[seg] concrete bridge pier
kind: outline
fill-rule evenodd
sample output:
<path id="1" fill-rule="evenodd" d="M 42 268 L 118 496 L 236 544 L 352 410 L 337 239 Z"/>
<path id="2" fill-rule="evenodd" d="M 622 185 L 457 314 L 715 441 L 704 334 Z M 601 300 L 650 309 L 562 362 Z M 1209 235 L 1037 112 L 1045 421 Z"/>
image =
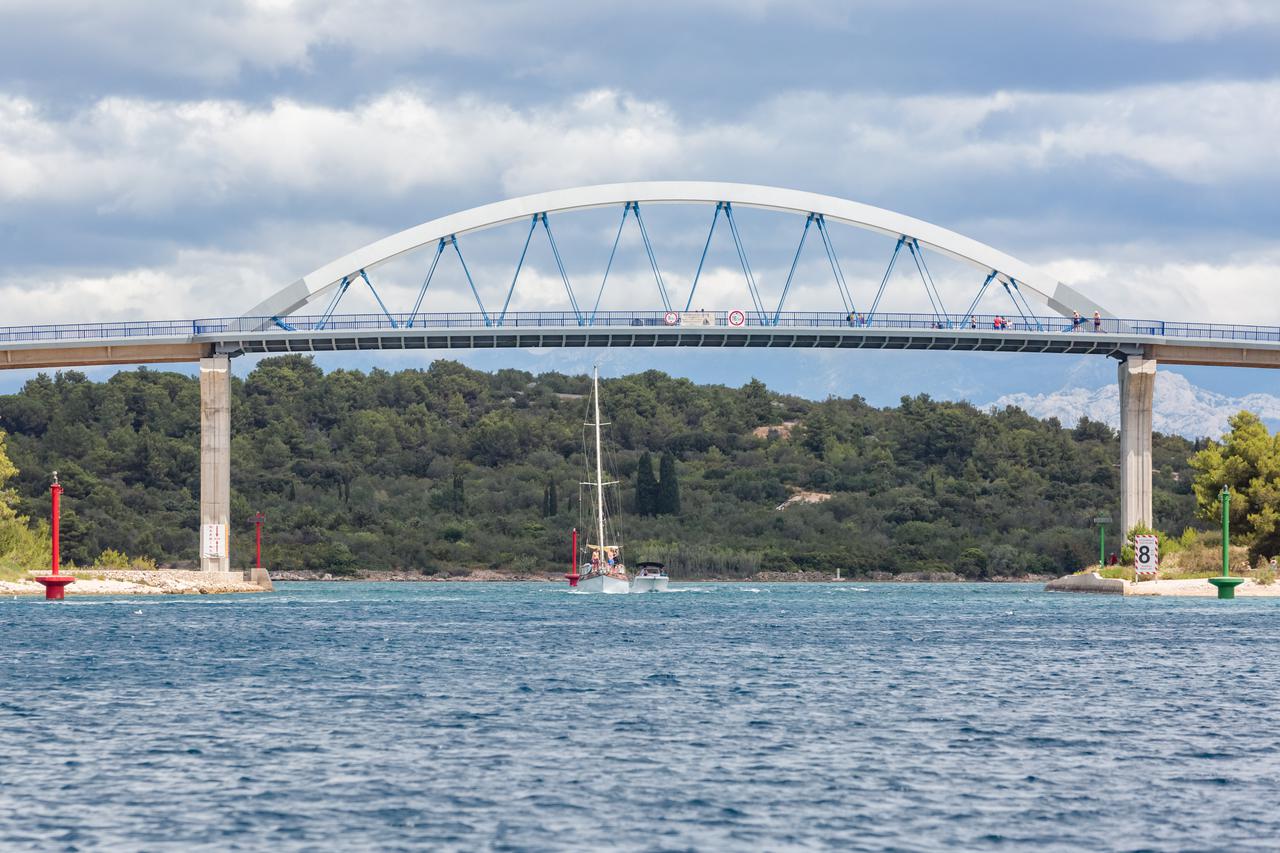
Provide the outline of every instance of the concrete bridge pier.
<path id="1" fill-rule="evenodd" d="M 1121 456 L 1120 467 L 1121 508 L 1120 513 L 1120 531 L 1122 536 L 1137 523 L 1153 528 L 1152 491 L 1152 428 L 1153 396 L 1157 364 L 1157 360 L 1134 355 L 1119 363 L 1120 431 Z"/>
<path id="2" fill-rule="evenodd" d="M 201 430 L 200 497 L 200 569 L 206 572 L 229 572 L 230 500 L 230 358 L 222 354 L 200 359 Z"/>

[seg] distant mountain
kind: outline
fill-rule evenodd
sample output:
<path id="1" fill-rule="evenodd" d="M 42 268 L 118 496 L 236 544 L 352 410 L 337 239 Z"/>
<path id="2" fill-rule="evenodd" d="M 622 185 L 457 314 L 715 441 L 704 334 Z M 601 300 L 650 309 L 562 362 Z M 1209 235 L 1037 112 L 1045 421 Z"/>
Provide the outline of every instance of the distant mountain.
<path id="1" fill-rule="evenodd" d="M 1243 409 L 1255 412 L 1273 429 L 1280 427 L 1280 397 L 1262 393 L 1231 397 L 1198 387 L 1179 373 L 1160 371 L 1157 376 L 1154 398 L 1153 427 L 1160 432 L 1193 438 L 1203 436 L 1218 437 L 1228 430 L 1228 417 Z M 995 407 L 1016 406 L 1039 418 L 1057 417 L 1064 426 L 1071 426 L 1083 415 L 1119 427 L 1119 395 L 1117 383 L 1096 389 L 1072 388 L 1046 394 L 1017 393 L 1003 396 L 993 402 Z"/>

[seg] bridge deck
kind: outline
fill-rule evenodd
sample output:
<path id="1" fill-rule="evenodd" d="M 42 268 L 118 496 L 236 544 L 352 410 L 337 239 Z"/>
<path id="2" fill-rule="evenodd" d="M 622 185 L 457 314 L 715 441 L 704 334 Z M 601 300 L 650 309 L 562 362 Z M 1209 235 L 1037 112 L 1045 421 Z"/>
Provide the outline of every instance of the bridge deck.
<path id="1" fill-rule="evenodd" d="M 1061 317 L 1033 317 L 1011 320 L 1006 328 L 994 329 L 991 316 L 970 317 L 883 313 L 866 320 L 838 314 L 794 312 L 773 317 L 734 317 L 742 325 L 731 325 L 727 312 L 694 312 L 670 324 L 661 312 L 611 312 L 594 316 L 588 325 L 570 312 L 527 312 L 496 318 L 475 313 L 418 315 L 351 315 L 323 318 L 236 318 L 59 326 L 0 327 L 0 369 L 187 361 L 215 353 L 304 353 L 367 350 L 581 347 L 668 347 L 888 349 L 1126 356 L 1142 355 L 1169 363 L 1280 367 L 1280 328 L 1116 319 L 1103 320 L 1096 332 L 1090 319 L 1077 329 Z"/>

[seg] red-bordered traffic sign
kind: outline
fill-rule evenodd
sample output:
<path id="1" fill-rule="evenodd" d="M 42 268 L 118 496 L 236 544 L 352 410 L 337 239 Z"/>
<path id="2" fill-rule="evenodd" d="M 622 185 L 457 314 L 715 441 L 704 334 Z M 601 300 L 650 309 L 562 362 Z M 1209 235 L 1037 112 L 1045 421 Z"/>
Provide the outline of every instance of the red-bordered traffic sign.
<path id="1" fill-rule="evenodd" d="M 679 320 L 679 314 L 673 311 L 667 311 L 664 316 L 664 323 L 669 326 L 675 326 Z"/>
<path id="2" fill-rule="evenodd" d="M 728 325 L 736 327 L 740 327 L 744 325 L 746 320 L 745 313 L 737 308 L 728 313 Z"/>

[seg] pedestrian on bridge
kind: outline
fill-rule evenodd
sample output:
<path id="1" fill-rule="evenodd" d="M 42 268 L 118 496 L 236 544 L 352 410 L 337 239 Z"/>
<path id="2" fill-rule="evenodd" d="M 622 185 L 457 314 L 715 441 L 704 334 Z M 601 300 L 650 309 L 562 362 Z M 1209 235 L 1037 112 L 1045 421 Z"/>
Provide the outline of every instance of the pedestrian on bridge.
<path id="1" fill-rule="evenodd" d="M 1102 322 L 1099 310 L 1095 310 L 1093 314 L 1093 324 L 1095 333 L 1102 331 Z"/>
<path id="2" fill-rule="evenodd" d="M 1073 322 L 1072 331 L 1078 331 L 1078 328 L 1083 324 L 1083 319 L 1078 311 L 1073 311 Z"/>

